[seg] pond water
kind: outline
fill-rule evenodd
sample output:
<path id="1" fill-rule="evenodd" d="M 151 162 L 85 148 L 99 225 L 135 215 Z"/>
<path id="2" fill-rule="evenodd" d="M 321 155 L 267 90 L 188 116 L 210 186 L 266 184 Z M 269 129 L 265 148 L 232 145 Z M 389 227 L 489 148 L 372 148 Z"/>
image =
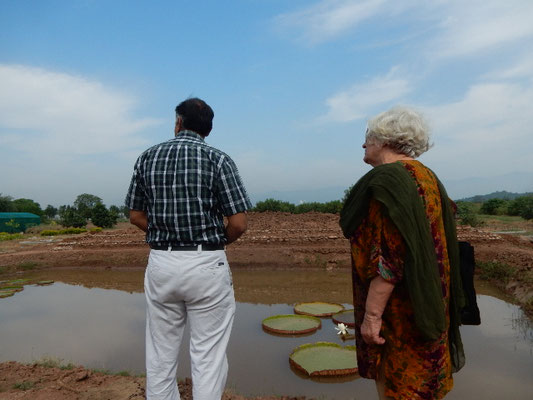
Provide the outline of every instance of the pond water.
<path id="1" fill-rule="evenodd" d="M 26 276 L 35 279 L 52 279 L 57 282 L 49 286 L 28 286 L 14 296 L 0 300 L 0 361 L 14 360 L 29 362 L 48 356 L 92 368 L 139 373 L 144 372 L 144 296 L 142 292 L 143 271 L 63 269 L 36 273 Z M 316 333 L 301 337 L 284 337 L 268 334 L 261 329 L 261 320 L 271 315 L 292 313 L 293 304 L 300 301 L 322 300 L 342 303 L 348 306 L 351 302 L 350 272 L 299 271 L 261 270 L 233 270 L 237 307 L 236 316 L 228 351 L 230 370 L 227 385 L 238 393 L 248 395 L 283 394 L 328 399 L 377 399 L 373 381 L 358 378 L 311 380 L 291 370 L 287 357 L 297 345 L 319 341 L 329 341 L 346 345 L 336 334 L 331 319 L 322 319 L 322 327 Z M 461 328 L 468 363 L 455 377 L 455 387 L 446 399 L 500 399 L 508 396 L 513 399 L 530 399 L 533 392 L 533 328 L 518 307 L 486 294 L 484 287 L 478 287 L 478 299 L 483 323 L 479 326 L 465 326 Z M 188 337 L 186 337 L 180 355 L 179 377 L 190 376 L 188 353 Z"/>

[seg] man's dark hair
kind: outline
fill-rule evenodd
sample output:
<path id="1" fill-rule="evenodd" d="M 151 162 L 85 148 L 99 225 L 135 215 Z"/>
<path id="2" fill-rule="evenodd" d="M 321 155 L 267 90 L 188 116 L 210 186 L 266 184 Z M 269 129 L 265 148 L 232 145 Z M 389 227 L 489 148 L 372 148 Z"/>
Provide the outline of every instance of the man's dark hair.
<path id="1" fill-rule="evenodd" d="M 175 110 L 177 115 L 182 118 L 182 128 L 193 131 L 203 136 L 207 136 L 210 132 L 212 128 L 212 122 L 214 115 L 212 108 L 202 100 L 198 98 L 190 98 L 180 103 Z"/>

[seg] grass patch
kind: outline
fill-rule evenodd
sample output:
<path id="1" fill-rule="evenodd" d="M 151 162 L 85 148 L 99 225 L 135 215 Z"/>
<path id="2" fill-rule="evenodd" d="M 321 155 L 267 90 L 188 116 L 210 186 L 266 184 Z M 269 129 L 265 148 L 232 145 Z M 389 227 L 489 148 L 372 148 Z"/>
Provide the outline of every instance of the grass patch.
<path id="1" fill-rule="evenodd" d="M 496 280 L 501 282 L 506 283 L 512 278 L 516 275 L 517 271 L 516 267 L 509 265 L 505 263 L 497 262 L 483 262 L 479 261 L 476 264 L 480 271 L 480 275 L 481 279 L 488 280 Z"/>
<path id="2" fill-rule="evenodd" d="M 40 232 L 41 237 L 42 236 L 54 236 L 58 235 L 75 234 L 80 234 L 88 231 L 84 228 L 65 228 L 67 229 L 55 230 L 44 230 Z"/>
<path id="3" fill-rule="evenodd" d="M 481 220 L 488 223 L 492 221 L 496 221 L 502 223 L 508 224 L 521 223 L 525 222 L 525 221 L 522 217 L 518 216 L 498 215 L 492 215 L 480 214 L 479 217 Z"/>
<path id="4" fill-rule="evenodd" d="M 0 232 L 0 241 L 5 241 L 19 239 L 23 238 L 25 236 L 21 233 L 12 233 Z"/>
<path id="5" fill-rule="evenodd" d="M 35 386 L 35 382 L 27 381 L 22 381 L 24 382 L 17 383 L 13 385 L 13 388 L 25 391 L 30 389 L 34 387 Z"/>
<path id="6" fill-rule="evenodd" d="M 65 364 L 62 363 L 63 360 L 61 359 L 50 357 L 46 357 L 46 356 L 37 361 L 33 364 L 47 368 L 58 368 L 62 370 L 71 370 L 75 368 L 75 365 L 71 363 Z"/>
<path id="7" fill-rule="evenodd" d="M 304 262 L 309 265 L 315 267 L 325 268 L 327 265 L 327 261 L 324 259 L 319 255 L 315 255 L 314 258 L 307 257 L 307 255 L 304 259 Z"/>
<path id="8" fill-rule="evenodd" d="M 113 375 L 112 371 L 111 371 L 107 369 L 95 368 L 91 368 L 90 371 L 94 373 L 97 373 L 105 375 Z"/>
<path id="9" fill-rule="evenodd" d="M 22 269 L 26 271 L 35 269 L 37 267 L 38 263 L 31 261 L 26 261 L 28 262 L 23 262 L 18 264 L 18 268 Z"/>

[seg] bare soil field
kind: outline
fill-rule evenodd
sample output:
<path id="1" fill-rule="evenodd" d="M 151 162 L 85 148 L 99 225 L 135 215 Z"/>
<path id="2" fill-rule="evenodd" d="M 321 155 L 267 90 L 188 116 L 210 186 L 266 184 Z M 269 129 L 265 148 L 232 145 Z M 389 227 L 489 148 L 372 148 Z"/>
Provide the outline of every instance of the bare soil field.
<path id="1" fill-rule="evenodd" d="M 245 235 L 226 250 L 232 268 L 240 268 L 321 269 L 350 269 L 349 245 L 338 225 L 338 215 L 311 213 L 297 215 L 291 214 L 266 212 L 249 214 L 249 227 Z M 115 229 L 94 233 L 56 237 L 29 237 L 19 240 L 0 242 L 0 278 L 25 270 L 68 267 L 103 268 L 145 268 L 149 250 L 144 241 L 144 234 L 134 227 L 126 223 L 120 223 Z M 0 363 L 0 399 L 144 399 L 144 379 L 137 377 L 106 375 L 79 368 L 65 370 L 37 365 L 25 365 L 13 362 Z M 504 290 L 523 305 L 531 305 L 533 296 L 533 239 L 529 236 L 494 233 L 502 229 L 496 225 L 488 225 L 482 228 L 458 227 L 458 239 L 469 241 L 474 247 L 477 261 L 506 263 L 518 269 L 518 274 L 504 285 Z M 190 399 L 190 381 L 182 382 L 183 399 Z M 533 231 L 532 221 L 523 223 L 525 231 Z M 225 399 L 245 399 L 238 395 L 227 393 Z"/>

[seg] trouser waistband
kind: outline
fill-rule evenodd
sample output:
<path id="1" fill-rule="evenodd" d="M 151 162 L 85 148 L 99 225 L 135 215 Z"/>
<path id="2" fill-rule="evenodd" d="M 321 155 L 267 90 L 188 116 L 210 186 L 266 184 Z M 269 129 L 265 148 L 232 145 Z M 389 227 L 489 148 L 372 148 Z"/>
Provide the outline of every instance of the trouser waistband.
<path id="1" fill-rule="evenodd" d="M 156 250 L 179 251 L 209 251 L 224 250 L 224 244 L 207 244 L 191 245 L 185 246 L 173 243 L 149 243 L 151 249 Z"/>

